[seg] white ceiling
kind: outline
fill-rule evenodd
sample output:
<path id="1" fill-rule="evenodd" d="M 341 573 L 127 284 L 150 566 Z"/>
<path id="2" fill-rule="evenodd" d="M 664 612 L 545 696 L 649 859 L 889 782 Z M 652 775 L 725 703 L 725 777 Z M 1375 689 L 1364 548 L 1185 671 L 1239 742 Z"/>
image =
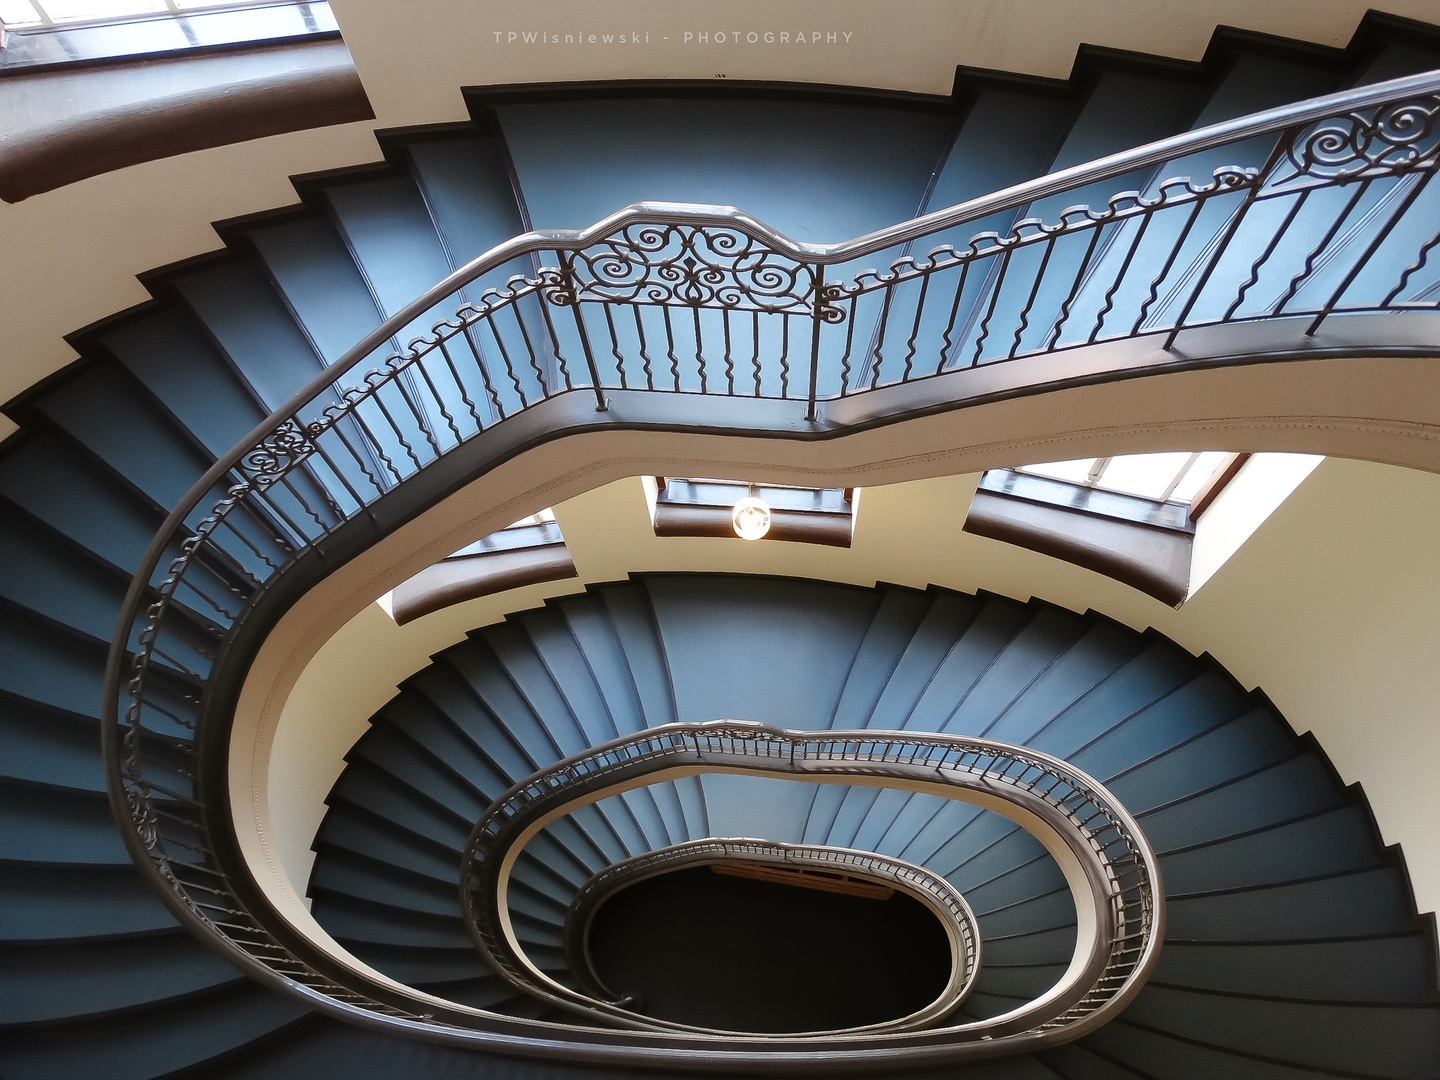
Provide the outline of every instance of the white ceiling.
<path id="1" fill-rule="evenodd" d="M 848 0 L 548 0 L 542 5 L 488 0 L 334 0 L 334 8 L 379 121 L 285 135 L 136 166 L 0 209 L 0 402 L 74 359 L 61 335 L 147 297 L 135 274 L 219 246 L 209 222 L 294 202 L 289 175 L 379 159 L 370 128 L 463 119 L 463 85 L 588 79 L 725 77 L 851 84 L 947 94 L 957 63 L 1053 76 L 1066 76 L 1081 42 L 1187 58 L 1199 58 L 1218 23 L 1337 45 L 1346 44 L 1368 6 L 1440 23 L 1440 0 L 907 0 L 902 3 Z M 584 46 L 510 43 L 508 34 L 526 32 L 586 35 Z M 604 45 L 599 37 L 649 33 L 650 44 Z M 836 43 L 795 44 L 800 31 L 837 35 Z M 730 44 L 735 31 L 757 34 L 757 43 Z M 0 418 L 0 437 L 12 429 Z"/>

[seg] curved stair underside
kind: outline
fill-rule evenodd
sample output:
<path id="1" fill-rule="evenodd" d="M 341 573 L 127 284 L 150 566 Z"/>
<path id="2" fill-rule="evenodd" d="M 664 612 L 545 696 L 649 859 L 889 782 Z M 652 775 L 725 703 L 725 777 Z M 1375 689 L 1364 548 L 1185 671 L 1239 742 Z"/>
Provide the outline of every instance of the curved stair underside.
<path id="1" fill-rule="evenodd" d="M 0 448 L 0 1041 L 0 1072 L 6 1079 L 157 1076 L 579 1075 L 578 1067 L 517 1064 L 351 1029 L 250 983 L 187 936 L 142 882 L 109 815 L 98 747 L 104 661 L 128 580 L 167 513 L 219 456 L 369 331 L 457 267 L 528 227 L 580 227 L 629 202 L 656 198 L 737 204 L 800 240 L 836 240 L 1214 120 L 1437 66 L 1435 36 L 1375 21 L 1347 52 L 1226 37 L 1201 66 L 1101 55 L 1069 86 L 975 77 L 952 102 L 792 95 L 567 97 L 563 91 L 474 99 L 475 124 L 385 137 L 386 164 L 298 180 L 300 206 L 219 227 L 226 249 L 146 276 L 155 300 L 73 336 L 83 360 L 6 407 L 22 430 Z M 1059 753 L 1113 785 L 1165 854 L 1172 932 L 1156 976 L 1124 1019 L 1047 1058 L 981 1065 L 972 1075 L 1002 1077 L 1434 1077 L 1433 944 L 1416 918 L 1398 857 L 1380 847 L 1358 794 L 1340 787 L 1315 750 L 1209 663 L 1097 619 L 998 599 L 794 585 L 819 604 L 801 623 L 858 635 L 829 719 L 800 680 L 766 688 L 781 726 L 966 724 Z M 320 835 L 313 891 L 317 915 L 370 963 L 407 981 L 522 1013 L 533 1008 L 484 969 L 444 904 L 463 833 L 504 783 L 581 746 L 582 730 L 497 729 L 489 745 L 503 760 L 483 765 L 454 728 L 486 714 L 445 659 L 409 684 L 356 749 Z M 711 675 L 678 628 L 726 618 L 722 602 L 668 603 L 664 578 L 606 588 L 486 630 L 469 643 L 520 726 L 530 707 L 515 686 L 579 665 L 595 687 L 548 691 L 602 699 L 617 731 L 712 715 L 734 687 Z M 1023 729 L 1011 697 L 1060 692 L 1042 677 L 1054 662 L 1129 687 L 1154 724 L 1112 712 L 1110 728 Z M 1021 885 L 1024 854 L 1000 836 L 961 887 L 998 898 L 975 909 L 994 926 L 1042 908 L 1043 882 Z M 220 558 L 190 580 L 170 655 L 203 654 L 244 578 Z M 969 1008 L 995 1008 L 1027 990 L 1067 931 L 1058 924 L 993 952 Z M 926 713 L 928 681 L 962 640 L 994 659 L 951 722 Z M 686 812 L 724 798 L 699 781 L 631 800 L 635 828 L 679 839 Z M 903 809 L 855 795 L 817 833 L 905 832 Z M 447 682 L 454 701 L 416 707 L 428 678 Z M 1146 655 L 1140 685 L 1118 678 Z M 555 657 L 532 657 L 540 640 L 558 642 Z M 252 560 L 275 557 L 255 535 Z M 194 686 L 177 672 L 177 701 Z M 415 767 L 423 785 L 391 771 Z"/>

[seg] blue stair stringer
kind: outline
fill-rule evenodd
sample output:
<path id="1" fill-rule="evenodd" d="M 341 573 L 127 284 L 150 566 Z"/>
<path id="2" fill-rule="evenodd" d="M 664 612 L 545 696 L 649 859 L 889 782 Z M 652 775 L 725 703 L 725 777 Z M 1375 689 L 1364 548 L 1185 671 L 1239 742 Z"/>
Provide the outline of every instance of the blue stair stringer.
<path id="1" fill-rule="evenodd" d="M 104 656 L 125 588 L 150 539 L 187 487 L 251 427 L 421 289 L 523 228 L 583 224 L 638 198 L 734 203 L 800 239 L 836 240 L 1012 184 L 1093 155 L 1277 103 L 1440 65 L 1434 32 L 1375 16 L 1344 51 L 1221 32 L 1199 65 L 1084 50 L 1067 83 L 961 72 L 953 98 L 733 86 L 511 88 L 471 92 L 472 123 L 382 135 L 383 164 L 297 179 L 298 206 L 218 225 L 223 250 L 143 276 L 154 300 L 71 335 L 80 361 L 5 406 L 21 429 L 0 448 L 0 1048 L 4 1080 L 181 1076 L 576 1075 L 584 1069 L 506 1063 L 349 1029 L 248 983 L 185 935 L 138 878 L 109 819 L 97 746 Z M 1152 986 L 1124 1019 L 1084 1043 L 1034 1061 L 991 1064 L 963 1074 L 1002 1077 L 1437 1076 L 1429 942 L 1394 855 L 1378 845 L 1357 793 L 1341 790 L 1314 751 L 1220 672 L 1158 640 L 1044 606 L 893 589 L 872 593 L 793 585 L 787 603 L 820 603 L 855 636 L 844 682 L 768 687 L 781 725 L 975 730 L 1060 753 L 1113 784 L 1165 850 L 1172 937 Z M 537 1010 L 482 967 L 453 918 L 455 853 L 477 811 L 512 779 L 574 748 L 669 720 L 709 716 L 731 692 L 687 660 L 689 614 L 682 583 L 656 579 L 593 590 L 481 632 L 456 655 L 416 676 L 379 717 L 332 795 L 311 888 L 325 922 L 371 964 L 460 1000 L 530 1015 Z M 1066 941 L 1048 870 L 1020 838 L 924 801 L 827 787 L 803 809 L 806 838 L 870 840 L 909 857 L 947 858 L 997 934 L 974 1010 L 997 1009 L 1043 982 Z M 603 860 L 710 832 L 724 785 L 691 779 L 638 791 L 554 826 L 522 869 L 526 925 L 547 964 L 564 964 L 553 948 L 557 899 Z M 185 737 L 214 644 L 261 568 L 283 556 L 270 523 L 235 518 L 191 569 L 156 654 L 177 740 Z M 353 466 L 379 476 L 445 416 L 430 412 Z M 974 349 L 985 311 L 1013 303 L 995 281 L 976 283 L 965 342 Z M 490 389 L 506 411 L 556 370 L 543 354 L 534 371 Z M 293 503 L 277 493 L 275 513 L 327 512 L 318 481 L 297 474 Z M 531 268 L 527 259 L 476 283 L 477 290 Z M 456 728 L 459 717 L 487 734 L 478 744 Z M 1102 258 L 1120 257 L 1126 238 L 1114 233 Z M 1116 311 L 1136 315 L 1137 298 L 1115 297 Z M 813 639 L 816 658 L 840 645 Z"/>

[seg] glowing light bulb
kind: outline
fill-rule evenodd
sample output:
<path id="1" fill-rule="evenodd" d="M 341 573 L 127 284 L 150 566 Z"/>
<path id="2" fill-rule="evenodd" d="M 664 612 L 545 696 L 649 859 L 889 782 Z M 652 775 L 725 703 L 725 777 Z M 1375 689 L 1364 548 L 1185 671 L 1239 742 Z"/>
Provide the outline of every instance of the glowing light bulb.
<path id="1" fill-rule="evenodd" d="M 757 497 L 752 495 L 741 499 L 735 504 L 732 515 L 732 522 L 735 534 L 743 540 L 759 540 L 768 533 L 771 523 L 771 511 L 767 504 Z"/>

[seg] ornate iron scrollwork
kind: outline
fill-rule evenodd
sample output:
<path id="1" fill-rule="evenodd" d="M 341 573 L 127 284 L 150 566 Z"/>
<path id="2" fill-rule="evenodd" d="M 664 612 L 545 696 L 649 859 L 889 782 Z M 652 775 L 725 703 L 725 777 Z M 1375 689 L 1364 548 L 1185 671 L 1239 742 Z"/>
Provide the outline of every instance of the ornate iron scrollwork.
<path id="1" fill-rule="evenodd" d="M 564 271 L 541 283 L 548 301 L 561 305 L 590 300 L 608 302 L 810 315 L 815 293 L 814 272 L 810 266 L 780 253 L 737 228 L 690 225 L 635 224 L 567 257 Z"/>
<path id="2" fill-rule="evenodd" d="M 1440 94 L 1387 104 L 1370 110 L 1344 113 L 1318 122 L 1291 134 L 1284 147 L 1284 166 L 1271 175 L 1269 186 L 1279 188 L 1369 179 L 1434 169 L 1440 160 Z"/>

